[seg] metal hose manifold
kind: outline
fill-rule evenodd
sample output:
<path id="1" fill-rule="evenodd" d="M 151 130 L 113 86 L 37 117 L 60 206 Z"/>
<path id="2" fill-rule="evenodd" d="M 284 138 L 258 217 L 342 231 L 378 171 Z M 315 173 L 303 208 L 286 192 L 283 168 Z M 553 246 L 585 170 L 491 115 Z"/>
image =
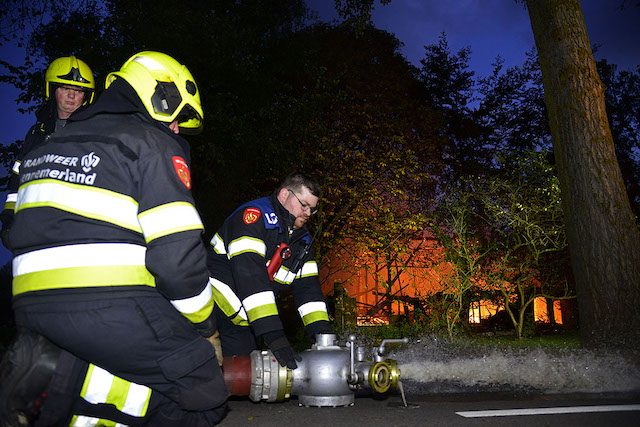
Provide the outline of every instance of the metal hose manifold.
<path id="1" fill-rule="evenodd" d="M 352 334 L 343 347 L 338 345 L 335 334 L 319 334 L 313 347 L 299 354 L 302 359 L 294 371 L 280 366 L 270 350 L 252 352 L 249 365 L 247 358 L 225 358 L 223 368 L 227 385 L 232 394 L 249 396 L 252 401 L 281 402 L 293 395 L 297 395 L 300 404 L 306 406 L 349 406 L 355 404 L 355 391 L 370 391 L 374 393 L 385 393 L 398 387 L 401 372 L 395 360 L 384 358 L 387 343 L 407 343 L 409 339 L 383 340 L 379 347 L 368 351 L 363 347 L 356 346 L 356 338 Z"/>

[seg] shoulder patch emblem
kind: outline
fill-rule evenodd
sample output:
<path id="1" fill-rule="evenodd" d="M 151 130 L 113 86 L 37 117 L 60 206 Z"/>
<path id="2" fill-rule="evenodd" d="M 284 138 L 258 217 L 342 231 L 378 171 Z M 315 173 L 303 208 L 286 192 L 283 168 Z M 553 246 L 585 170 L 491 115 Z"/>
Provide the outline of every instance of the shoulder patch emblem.
<path id="1" fill-rule="evenodd" d="M 243 219 L 244 223 L 248 225 L 254 223 L 260 218 L 261 214 L 261 213 L 260 209 L 252 207 L 249 207 L 244 210 L 243 215 Z"/>
<path id="2" fill-rule="evenodd" d="M 175 171 L 177 175 L 183 184 L 189 189 L 191 188 L 191 183 L 190 172 L 186 163 L 184 159 L 178 156 L 175 156 L 172 158 Z"/>

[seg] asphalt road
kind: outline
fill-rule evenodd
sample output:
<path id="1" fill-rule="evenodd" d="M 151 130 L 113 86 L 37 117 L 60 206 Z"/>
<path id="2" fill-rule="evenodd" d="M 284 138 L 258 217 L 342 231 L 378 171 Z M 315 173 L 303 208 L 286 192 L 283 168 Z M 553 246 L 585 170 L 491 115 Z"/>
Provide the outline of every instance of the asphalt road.
<path id="1" fill-rule="evenodd" d="M 404 406 L 400 394 L 393 394 L 382 399 L 367 397 L 357 397 L 354 406 L 333 408 L 301 407 L 295 397 L 283 403 L 254 403 L 246 399 L 238 398 L 229 402 L 230 411 L 220 426 L 292 427 L 297 426 L 445 426 L 536 426 L 595 426 L 640 427 L 640 391 L 632 393 L 550 395 L 495 393 L 465 393 L 414 395 L 406 395 L 408 406 Z"/>

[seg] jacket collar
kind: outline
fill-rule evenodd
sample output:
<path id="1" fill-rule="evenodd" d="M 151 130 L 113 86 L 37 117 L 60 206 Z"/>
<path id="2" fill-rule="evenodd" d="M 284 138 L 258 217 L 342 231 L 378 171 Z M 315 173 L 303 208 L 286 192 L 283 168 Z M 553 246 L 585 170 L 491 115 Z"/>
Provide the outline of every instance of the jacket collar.
<path id="1" fill-rule="evenodd" d="M 288 232 L 293 228 L 293 224 L 296 218 L 291 214 L 288 211 L 280 202 L 278 199 L 278 189 L 272 193 L 271 198 L 271 202 L 274 208 L 274 210 L 279 219 L 282 224 L 283 230 Z"/>
<path id="2" fill-rule="evenodd" d="M 282 231 L 286 233 L 290 237 L 295 235 L 297 236 L 301 234 L 303 235 L 308 233 L 308 230 L 305 225 L 299 229 L 294 229 L 293 225 L 295 221 L 295 216 L 290 213 L 280 202 L 278 199 L 278 190 L 276 190 L 270 195 L 270 200 L 274 208 L 274 210 L 278 218 L 281 223 Z"/>

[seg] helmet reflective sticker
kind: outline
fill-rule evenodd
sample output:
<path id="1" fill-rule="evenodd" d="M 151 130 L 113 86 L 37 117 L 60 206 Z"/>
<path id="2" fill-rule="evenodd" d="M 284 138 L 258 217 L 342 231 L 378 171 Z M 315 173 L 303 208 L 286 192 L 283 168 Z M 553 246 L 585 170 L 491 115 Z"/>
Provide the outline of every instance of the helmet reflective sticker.
<path id="1" fill-rule="evenodd" d="M 147 56 L 137 56 L 131 61 L 139 63 L 144 66 L 144 67 L 150 71 L 166 70 L 165 69 L 160 63 L 159 63 L 153 59 Z"/>

